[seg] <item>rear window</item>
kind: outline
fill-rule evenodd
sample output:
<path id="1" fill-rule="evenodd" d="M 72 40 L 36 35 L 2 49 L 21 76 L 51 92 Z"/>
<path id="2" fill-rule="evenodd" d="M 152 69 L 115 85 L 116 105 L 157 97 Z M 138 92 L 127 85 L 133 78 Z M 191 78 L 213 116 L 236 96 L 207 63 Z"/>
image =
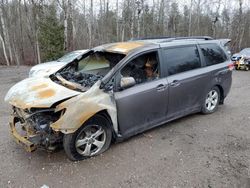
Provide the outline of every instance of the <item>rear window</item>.
<path id="1" fill-rule="evenodd" d="M 201 67 L 201 64 L 197 47 L 195 46 L 185 46 L 187 47 L 182 47 L 167 49 L 164 50 L 164 54 L 167 64 L 168 70 L 168 74 L 171 75 L 183 72 Z"/>
<path id="2" fill-rule="evenodd" d="M 221 63 L 226 61 L 227 59 L 227 57 L 223 50 L 218 45 L 214 44 L 201 44 L 200 47 L 205 59 L 206 65 L 209 66 Z"/>

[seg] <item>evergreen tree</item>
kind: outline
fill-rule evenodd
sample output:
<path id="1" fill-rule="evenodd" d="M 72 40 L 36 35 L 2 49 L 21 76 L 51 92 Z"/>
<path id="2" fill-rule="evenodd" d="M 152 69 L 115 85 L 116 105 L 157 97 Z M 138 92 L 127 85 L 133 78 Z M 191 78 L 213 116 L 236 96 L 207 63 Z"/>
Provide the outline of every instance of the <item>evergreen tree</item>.
<path id="1" fill-rule="evenodd" d="M 41 48 L 42 61 L 54 60 L 62 56 L 64 51 L 63 50 L 63 46 L 64 38 L 63 34 L 64 30 L 63 26 L 59 21 L 56 14 L 56 10 L 55 6 L 51 5 L 49 5 L 47 10 L 44 14 L 39 23 L 39 40 Z"/>

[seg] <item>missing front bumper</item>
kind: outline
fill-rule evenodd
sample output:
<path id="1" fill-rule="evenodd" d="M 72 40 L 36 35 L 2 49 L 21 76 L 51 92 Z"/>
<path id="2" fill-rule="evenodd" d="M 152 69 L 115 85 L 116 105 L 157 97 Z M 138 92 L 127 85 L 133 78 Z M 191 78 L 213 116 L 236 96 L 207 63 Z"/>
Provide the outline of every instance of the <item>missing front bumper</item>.
<path id="1" fill-rule="evenodd" d="M 31 152 L 36 150 L 37 149 L 37 145 L 29 140 L 28 141 L 28 136 L 23 136 L 19 134 L 16 128 L 16 123 L 18 122 L 14 116 L 11 116 L 9 124 L 10 126 L 11 134 L 16 142 L 24 147 L 26 151 Z"/>

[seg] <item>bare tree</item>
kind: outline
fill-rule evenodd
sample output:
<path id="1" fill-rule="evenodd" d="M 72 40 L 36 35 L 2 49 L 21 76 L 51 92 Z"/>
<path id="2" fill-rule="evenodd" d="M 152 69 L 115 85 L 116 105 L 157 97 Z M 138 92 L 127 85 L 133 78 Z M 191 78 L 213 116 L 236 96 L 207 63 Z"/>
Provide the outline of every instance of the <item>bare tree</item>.
<path id="1" fill-rule="evenodd" d="M 6 61 L 6 65 L 9 66 L 10 65 L 6 50 L 6 47 L 4 46 L 6 46 L 2 36 L 0 32 L 0 38 L 2 45 L 4 56 L 4 57 Z"/>
<path id="2" fill-rule="evenodd" d="M 241 48 L 241 46 L 245 30 L 244 23 L 245 23 L 242 9 L 242 4 L 243 4 L 242 0 L 240 0 L 238 1 L 239 5 L 239 21 L 238 28 L 238 32 L 239 36 L 238 34 L 237 38 L 239 41 L 238 46 L 238 50 L 242 49 Z"/>
<path id="3" fill-rule="evenodd" d="M 93 0 L 90 0 L 90 8 L 89 12 L 90 16 L 88 27 L 89 31 L 89 47 L 92 47 L 93 40 L 92 42 L 93 39 L 93 35 L 92 33 L 93 27 Z"/>
<path id="4" fill-rule="evenodd" d="M 7 63 L 7 65 L 9 65 L 13 62 L 13 58 L 11 46 L 9 35 L 9 33 L 6 23 L 4 16 L 4 11 L 6 16 L 7 14 L 7 13 L 5 9 L 4 10 L 4 5 L 3 1 L 2 1 L 0 9 L 0 22 L 2 26 L 2 31 L 3 35 L 1 36 L 1 40 L 3 44 L 5 51 L 5 59 L 7 56 L 7 58 L 9 57 L 8 61 L 6 61 Z M 8 56 L 6 52 L 6 51 L 6 47 L 8 51 Z"/>
<path id="5" fill-rule="evenodd" d="M 119 40 L 119 0 L 116 0 L 116 36 L 117 34 L 116 39 L 118 42 Z"/>
<path id="6" fill-rule="evenodd" d="M 20 34 L 20 50 L 19 48 L 21 56 L 21 61 L 25 61 L 24 52 L 24 46 L 23 48 L 24 42 L 23 27 L 23 22 L 22 24 L 23 19 L 22 8 L 21 4 L 21 0 L 18 0 L 18 16 L 19 20 Z"/>
<path id="7" fill-rule="evenodd" d="M 191 36 L 192 20 L 192 14 L 193 4 L 193 0 L 190 0 L 190 4 L 189 15 L 189 23 L 188 32 L 188 36 Z"/>

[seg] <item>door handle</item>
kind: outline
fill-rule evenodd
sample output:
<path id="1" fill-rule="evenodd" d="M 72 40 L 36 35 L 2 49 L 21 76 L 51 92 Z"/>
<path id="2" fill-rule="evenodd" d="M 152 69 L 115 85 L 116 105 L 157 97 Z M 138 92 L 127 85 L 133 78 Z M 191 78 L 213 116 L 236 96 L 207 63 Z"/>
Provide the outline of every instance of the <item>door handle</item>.
<path id="1" fill-rule="evenodd" d="M 167 87 L 167 86 L 163 84 L 160 84 L 156 87 L 157 91 L 162 91 L 166 89 Z"/>
<path id="2" fill-rule="evenodd" d="M 170 84 L 170 86 L 176 86 L 180 85 L 180 84 L 179 80 L 173 80 Z"/>

